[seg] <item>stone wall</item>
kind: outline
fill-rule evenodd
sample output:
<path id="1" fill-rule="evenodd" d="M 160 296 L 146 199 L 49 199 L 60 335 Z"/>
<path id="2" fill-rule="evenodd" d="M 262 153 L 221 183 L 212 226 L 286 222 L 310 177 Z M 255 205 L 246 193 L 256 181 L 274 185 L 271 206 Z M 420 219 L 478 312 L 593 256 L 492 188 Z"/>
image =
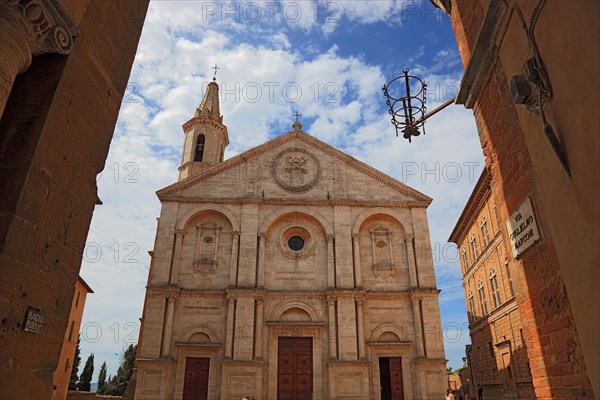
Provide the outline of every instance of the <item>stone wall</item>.
<path id="1" fill-rule="evenodd" d="M 4 349 L 0 361 L 0 398 L 15 399 L 49 399 L 52 394 L 52 377 L 57 365 L 94 205 L 99 203 L 96 191 L 96 176 L 103 168 L 144 20 L 148 1 L 112 2 L 101 0 L 77 0 L 56 2 L 33 0 L 0 3 L 2 60 L 0 64 L 2 80 L 0 134 L 0 259 L 2 282 L 0 297 L 1 342 Z M 31 43 L 44 35 L 35 35 L 39 18 L 54 20 L 61 49 Z M 28 308 L 35 308 L 45 315 L 43 334 L 24 332 L 24 321 Z M 20 61 L 23 54 L 30 58 Z"/>
<path id="2" fill-rule="evenodd" d="M 67 400 L 104 400 L 121 399 L 121 396 L 117 396 L 97 395 L 96 393 L 79 391 L 69 390 L 67 394 Z"/>

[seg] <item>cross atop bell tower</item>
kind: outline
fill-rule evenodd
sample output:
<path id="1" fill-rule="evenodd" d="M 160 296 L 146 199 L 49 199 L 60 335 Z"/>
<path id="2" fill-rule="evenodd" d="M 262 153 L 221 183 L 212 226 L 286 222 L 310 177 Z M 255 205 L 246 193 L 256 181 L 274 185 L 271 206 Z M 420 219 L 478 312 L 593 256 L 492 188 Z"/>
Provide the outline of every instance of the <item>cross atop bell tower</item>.
<path id="1" fill-rule="evenodd" d="M 200 104 L 196 109 L 193 118 L 186 122 L 183 126 L 185 137 L 182 160 L 182 164 L 179 168 L 179 181 L 202 172 L 207 169 L 223 161 L 225 147 L 229 144 L 227 127 L 223 123 L 223 118 L 220 112 L 219 85 L 216 82 L 216 73 L 219 68 L 216 64 L 212 69 L 214 70 L 213 79 L 207 86 L 204 96 Z"/>

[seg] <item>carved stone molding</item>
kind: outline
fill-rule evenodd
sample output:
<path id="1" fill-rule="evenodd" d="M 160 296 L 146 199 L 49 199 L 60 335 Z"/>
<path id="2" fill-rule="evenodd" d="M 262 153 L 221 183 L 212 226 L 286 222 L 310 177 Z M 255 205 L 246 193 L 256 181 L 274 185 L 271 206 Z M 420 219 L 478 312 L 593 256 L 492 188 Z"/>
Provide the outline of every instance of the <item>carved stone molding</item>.
<path id="1" fill-rule="evenodd" d="M 20 42 L 29 48 L 30 57 L 46 53 L 69 54 L 72 50 L 74 39 L 79 33 L 78 28 L 68 15 L 57 2 L 46 0 L 0 0 L 0 16 L 3 20 L 2 35 L 5 39 L 8 32 L 8 40 L 18 40 L 15 35 L 20 36 Z M 30 64 L 20 66 L 19 73 L 24 71 Z"/>

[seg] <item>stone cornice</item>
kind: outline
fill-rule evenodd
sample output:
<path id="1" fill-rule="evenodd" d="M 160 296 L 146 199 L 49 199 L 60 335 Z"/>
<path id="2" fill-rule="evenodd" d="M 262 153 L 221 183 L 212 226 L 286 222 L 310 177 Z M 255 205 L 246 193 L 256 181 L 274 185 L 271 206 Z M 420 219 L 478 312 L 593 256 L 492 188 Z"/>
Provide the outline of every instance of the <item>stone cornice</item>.
<path id="1" fill-rule="evenodd" d="M 313 206 L 339 206 L 362 207 L 409 208 L 426 208 L 430 203 L 418 202 L 387 202 L 361 201 L 345 199 L 324 200 L 302 199 L 282 199 L 244 198 L 195 198 L 183 196 L 171 195 L 164 195 L 159 197 L 162 203 L 172 202 L 177 203 L 202 203 L 225 204 L 246 204 L 275 205 L 288 206 L 292 205 Z"/>
<path id="2" fill-rule="evenodd" d="M 210 290 L 202 289 L 188 289 L 171 285 L 158 285 L 152 286 L 146 286 L 148 294 L 165 296 L 175 294 L 179 296 L 187 294 L 200 294 L 207 297 L 222 297 L 226 296 L 237 297 L 248 297 L 259 296 L 265 298 L 275 298 L 282 297 L 291 298 L 296 297 L 300 298 L 307 297 L 323 297 L 324 299 L 335 298 L 354 298 L 358 297 L 367 299 L 371 298 L 376 299 L 392 297 L 394 298 L 403 297 L 408 299 L 412 296 L 419 298 L 438 295 L 441 290 L 433 288 L 416 288 L 394 291 L 387 291 L 367 290 L 362 288 L 348 289 L 340 289 L 330 288 L 326 290 L 295 290 L 290 291 L 286 290 L 269 290 L 261 287 L 253 288 L 247 288 L 229 287 L 222 290 L 214 289 Z"/>
<path id="3" fill-rule="evenodd" d="M 342 152 L 314 137 L 300 131 L 293 131 L 285 134 L 223 162 L 201 173 L 166 187 L 156 192 L 159 199 L 163 200 L 164 197 L 186 189 L 194 185 L 235 167 L 294 140 L 297 140 L 315 148 L 332 157 L 343 162 L 348 166 L 397 191 L 419 202 L 430 204 L 433 199 L 407 186 L 393 178 Z"/>
<path id="4" fill-rule="evenodd" d="M 463 77 L 455 100 L 456 104 L 463 104 L 467 109 L 472 109 L 489 77 L 493 66 L 498 55 L 500 44 L 496 43 L 498 34 L 501 30 L 501 27 L 506 23 L 505 19 L 506 13 L 508 7 L 505 1 L 498 0 L 489 2 L 489 6 L 485 14 L 484 20 Z"/>
<path id="5" fill-rule="evenodd" d="M 490 171 L 488 168 L 484 168 L 455 226 L 448 240 L 448 241 L 456 244 L 460 247 L 464 238 L 464 236 L 473 224 L 473 220 L 481 208 L 487 198 L 491 193 L 491 184 L 492 176 Z"/>

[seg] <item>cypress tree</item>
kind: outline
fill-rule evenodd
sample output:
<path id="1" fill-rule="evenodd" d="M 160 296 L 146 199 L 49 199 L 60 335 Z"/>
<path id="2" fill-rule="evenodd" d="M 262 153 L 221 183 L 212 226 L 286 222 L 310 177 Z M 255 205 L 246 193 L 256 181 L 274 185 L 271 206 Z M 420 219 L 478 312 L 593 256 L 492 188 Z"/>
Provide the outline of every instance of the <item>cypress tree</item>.
<path id="1" fill-rule="evenodd" d="M 68 390 L 77 390 L 78 382 L 78 369 L 81 361 L 80 354 L 80 334 L 78 337 L 75 354 L 72 365 L 71 374 L 69 383 Z"/>
<path id="2" fill-rule="evenodd" d="M 106 378 L 107 368 L 106 361 L 104 361 L 100 368 L 98 380 L 97 391 L 95 391 L 99 394 L 103 394 L 106 387 Z"/>
<path id="3" fill-rule="evenodd" d="M 84 391 L 89 392 L 90 390 L 94 367 L 94 353 L 91 353 L 86 362 L 83 370 L 80 376 L 78 386 L 78 391 Z"/>

